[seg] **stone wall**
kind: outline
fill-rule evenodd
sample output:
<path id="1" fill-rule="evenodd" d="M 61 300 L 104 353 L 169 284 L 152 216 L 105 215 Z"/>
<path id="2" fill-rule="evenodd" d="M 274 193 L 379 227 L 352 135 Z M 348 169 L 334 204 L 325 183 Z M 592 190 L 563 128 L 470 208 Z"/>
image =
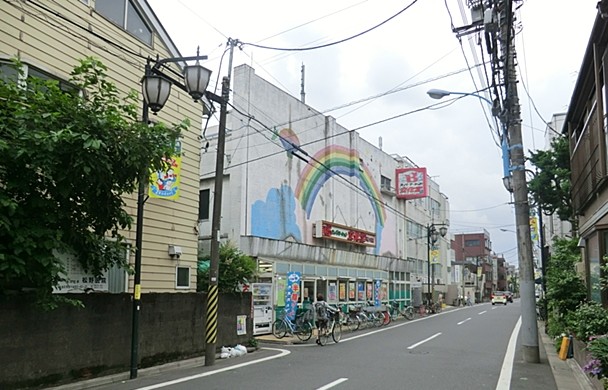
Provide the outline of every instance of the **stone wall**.
<path id="1" fill-rule="evenodd" d="M 62 306 L 52 311 L 43 311 L 25 298 L 18 298 L 0 304 L 0 389 L 16 389 L 31 386 L 58 384 L 91 377 L 129 371 L 131 354 L 132 316 L 132 296 L 128 294 L 72 294 L 68 297 L 80 300 L 85 307 Z M 205 327 L 206 293 L 151 293 L 142 295 L 139 332 L 139 349 L 138 353 L 140 368 L 177 360 L 205 355 Z M 251 303 L 251 293 L 220 295 L 219 305 L 217 349 L 224 345 L 246 344 L 252 336 Z M 237 315 L 247 315 L 246 335 L 237 336 Z"/>

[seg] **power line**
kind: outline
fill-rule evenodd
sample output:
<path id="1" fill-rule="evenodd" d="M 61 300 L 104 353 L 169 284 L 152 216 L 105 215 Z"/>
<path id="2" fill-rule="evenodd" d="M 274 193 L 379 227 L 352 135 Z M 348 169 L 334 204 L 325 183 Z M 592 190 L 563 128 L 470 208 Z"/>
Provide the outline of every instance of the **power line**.
<path id="1" fill-rule="evenodd" d="M 415 4 L 419 0 L 414 0 L 408 5 L 400 11 L 376 25 L 368 29 L 347 38 L 342 39 L 337 41 L 322 45 L 315 46 L 303 48 L 281 48 L 261 45 L 253 43 L 243 43 L 243 45 L 247 45 L 264 49 L 274 50 L 281 51 L 306 51 L 315 50 L 332 46 L 354 39 L 374 30 L 385 24 L 398 16 L 407 10 Z"/>

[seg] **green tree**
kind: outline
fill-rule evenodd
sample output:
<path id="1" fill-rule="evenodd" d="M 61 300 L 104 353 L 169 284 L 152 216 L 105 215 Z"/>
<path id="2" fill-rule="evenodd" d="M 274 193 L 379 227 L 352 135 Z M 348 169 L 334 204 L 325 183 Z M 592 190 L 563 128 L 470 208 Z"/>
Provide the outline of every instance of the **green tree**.
<path id="1" fill-rule="evenodd" d="M 138 177 L 147 177 L 150 168 L 162 168 L 162 157 L 173 153 L 176 141 L 187 122 L 169 128 L 161 124 L 148 125 L 140 122 L 137 93 L 133 91 L 122 98 L 115 85 L 107 79 L 107 68 L 95 58 L 86 58 L 73 70 L 68 91 L 56 81 L 28 78 L 25 84 L 0 77 L 0 167 L 0 296 L 17 291 L 34 290 L 40 299 L 49 299 L 51 290 L 60 281 L 62 265 L 56 254 L 74 254 L 84 269 L 97 276 L 115 263 L 125 266 L 123 238 L 118 231 L 130 227 L 132 220 L 124 207 L 123 195 L 135 192 Z M 16 69 L 23 69 L 15 60 Z"/>
<path id="2" fill-rule="evenodd" d="M 247 281 L 251 281 L 256 274 L 256 263 L 254 259 L 240 251 L 234 244 L 230 242 L 220 244 L 219 257 L 218 286 L 218 291 L 226 293 L 233 293 L 237 291 L 240 284 Z M 209 283 L 209 257 L 199 259 L 199 263 L 197 277 L 197 291 L 204 292 L 208 291 Z"/>
<path id="3" fill-rule="evenodd" d="M 570 162 L 569 145 L 567 137 L 560 136 L 553 139 L 551 143 L 551 149 L 532 152 L 529 161 L 538 168 L 537 174 L 529 182 L 529 191 L 542 208 L 547 215 L 556 214 L 562 220 L 571 222 L 573 227 L 576 227 L 576 220 L 574 216 L 570 194 L 571 187 L 570 172 Z"/>
<path id="4" fill-rule="evenodd" d="M 586 287 L 576 271 L 575 264 L 581 261 L 581 255 L 577 245 L 578 239 L 562 239 L 558 238 L 554 240 L 554 250 L 548 262 L 547 269 L 546 290 L 547 288 L 547 301 L 549 312 L 549 331 L 550 335 L 555 336 L 567 330 L 568 326 L 566 322 L 568 314 L 575 311 L 581 302 L 586 301 Z"/>

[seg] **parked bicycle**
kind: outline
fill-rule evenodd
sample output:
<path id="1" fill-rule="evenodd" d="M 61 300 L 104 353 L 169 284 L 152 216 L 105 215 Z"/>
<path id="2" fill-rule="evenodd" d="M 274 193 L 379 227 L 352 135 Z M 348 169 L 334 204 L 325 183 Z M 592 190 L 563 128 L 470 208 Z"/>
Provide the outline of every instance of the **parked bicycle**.
<path id="1" fill-rule="evenodd" d="M 359 329 L 362 323 L 362 321 L 360 317 L 359 312 L 356 307 L 352 305 L 347 306 L 348 313 L 341 313 L 341 318 L 340 323 L 347 329 L 351 331 L 355 331 Z"/>
<path id="2" fill-rule="evenodd" d="M 311 321 L 313 317 L 312 310 L 308 310 L 301 313 L 296 316 L 295 322 L 290 319 L 284 311 L 281 318 L 276 320 L 273 324 L 272 329 L 273 335 L 279 339 L 285 337 L 288 333 L 297 337 L 302 341 L 307 341 L 311 338 L 313 326 Z"/>
<path id="3" fill-rule="evenodd" d="M 333 313 L 329 313 L 329 319 L 326 321 L 320 321 L 318 331 L 318 339 L 317 343 L 322 346 L 328 343 L 330 335 L 336 344 L 340 341 L 342 332 L 342 326 L 339 320 L 340 316 L 340 311 L 338 311 Z"/>
<path id="4" fill-rule="evenodd" d="M 408 320 L 412 320 L 414 317 L 414 307 L 410 305 L 405 305 L 402 309 L 398 301 L 392 301 L 389 306 L 389 312 L 393 320 L 397 319 L 399 315 L 401 315 Z"/>

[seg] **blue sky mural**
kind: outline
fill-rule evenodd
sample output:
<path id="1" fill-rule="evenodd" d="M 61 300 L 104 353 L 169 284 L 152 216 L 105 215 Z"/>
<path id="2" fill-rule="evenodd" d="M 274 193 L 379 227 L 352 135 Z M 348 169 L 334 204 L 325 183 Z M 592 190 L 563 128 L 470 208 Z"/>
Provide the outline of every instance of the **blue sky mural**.
<path id="1" fill-rule="evenodd" d="M 291 237 L 300 243 L 302 240 L 301 233 L 296 221 L 295 208 L 296 210 L 296 198 L 291 188 L 284 183 L 280 188 L 271 188 L 268 193 L 265 201 L 259 200 L 253 203 L 251 209 L 251 227 L 252 235 L 266 238 L 282 240 Z"/>

